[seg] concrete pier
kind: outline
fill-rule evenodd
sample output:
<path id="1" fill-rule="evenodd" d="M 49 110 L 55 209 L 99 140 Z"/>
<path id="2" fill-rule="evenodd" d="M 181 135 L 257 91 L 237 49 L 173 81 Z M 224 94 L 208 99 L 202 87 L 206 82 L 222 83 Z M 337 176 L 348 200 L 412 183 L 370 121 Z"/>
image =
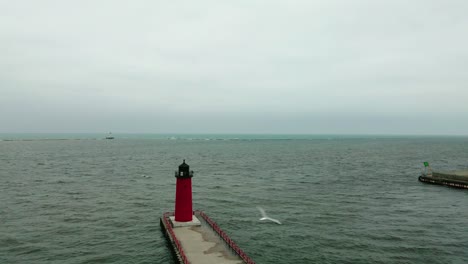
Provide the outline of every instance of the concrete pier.
<path id="1" fill-rule="evenodd" d="M 244 263 L 251 264 L 255 264 L 214 221 L 201 211 L 192 211 L 192 184 L 191 180 L 194 174 L 184 159 L 177 172 L 175 172 L 176 182 L 176 188 L 175 211 L 164 213 L 160 221 L 162 229 L 168 240 L 177 262 L 185 264 L 240 264 Z"/>
<path id="2" fill-rule="evenodd" d="M 419 176 L 418 180 L 425 183 L 435 184 L 448 186 L 457 188 L 468 189 L 468 170 L 460 170 L 462 171 L 444 172 L 433 172 L 429 175 L 423 174 Z"/>
<path id="3" fill-rule="evenodd" d="M 161 226 L 172 248 L 176 259 L 179 263 L 204 264 L 239 264 L 243 263 L 254 264 L 252 260 L 229 238 L 225 232 L 221 230 L 217 224 L 201 211 L 195 211 L 191 223 L 174 222 L 173 217 L 173 213 L 165 213 L 161 219 Z"/>

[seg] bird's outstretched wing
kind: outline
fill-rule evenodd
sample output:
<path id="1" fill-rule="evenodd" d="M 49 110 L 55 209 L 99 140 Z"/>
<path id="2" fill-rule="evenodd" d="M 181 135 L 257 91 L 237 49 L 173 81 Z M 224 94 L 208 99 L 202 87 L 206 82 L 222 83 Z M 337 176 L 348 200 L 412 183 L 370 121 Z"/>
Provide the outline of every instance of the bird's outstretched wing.
<path id="1" fill-rule="evenodd" d="M 269 220 L 281 225 L 282 223 L 278 220 L 271 218 L 269 218 Z"/>
<path id="2" fill-rule="evenodd" d="M 282 223 L 278 220 L 272 218 L 266 215 L 266 213 L 263 208 L 259 207 L 256 208 L 260 211 L 260 212 L 262 216 L 259 220 L 263 221 L 265 220 L 269 220 L 278 224 L 280 224 Z"/>
<path id="3" fill-rule="evenodd" d="M 262 216 L 262 218 L 268 217 L 267 216 L 263 208 L 259 207 L 257 207 L 257 208 L 260 212 Z"/>

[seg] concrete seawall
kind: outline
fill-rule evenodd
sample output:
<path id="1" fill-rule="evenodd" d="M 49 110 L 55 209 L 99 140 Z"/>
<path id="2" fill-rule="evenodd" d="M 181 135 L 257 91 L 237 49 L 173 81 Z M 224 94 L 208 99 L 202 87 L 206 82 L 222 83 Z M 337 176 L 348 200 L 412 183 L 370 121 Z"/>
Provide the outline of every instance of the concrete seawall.
<path id="1" fill-rule="evenodd" d="M 461 170 L 463 171 L 445 172 L 434 172 L 430 175 L 423 174 L 417 178 L 422 182 L 432 184 L 443 185 L 456 188 L 468 189 L 468 170 Z"/>

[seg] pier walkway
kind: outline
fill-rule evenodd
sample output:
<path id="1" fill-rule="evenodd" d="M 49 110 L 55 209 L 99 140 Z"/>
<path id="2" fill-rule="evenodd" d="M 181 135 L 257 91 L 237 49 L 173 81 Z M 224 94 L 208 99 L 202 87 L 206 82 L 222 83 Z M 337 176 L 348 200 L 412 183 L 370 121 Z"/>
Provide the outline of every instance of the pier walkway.
<path id="1" fill-rule="evenodd" d="M 255 264 L 217 225 L 217 224 L 201 211 L 195 211 L 193 215 L 200 220 L 201 225 L 173 227 L 170 218 L 174 213 L 165 213 L 161 219 L 161 225 L 164 227 L 166 234 L 171 242 L 176 256 L 180 263 L 203 264 L 240 264 L 244 263 L 251 264 Z"/>
<path id="2" fill-rule="evenodd" d="M 190 263 L 195 264 L 199 263 L 202 264 L 243 264 L 242 260 L 238 257 L 227 251 L 226 248 L 218 238 L 213 236 L 204 230 L 200 225 L 199 227 L 179 227 L 174 229 L 174 233 L 181 243 L 182 248 Z"/>

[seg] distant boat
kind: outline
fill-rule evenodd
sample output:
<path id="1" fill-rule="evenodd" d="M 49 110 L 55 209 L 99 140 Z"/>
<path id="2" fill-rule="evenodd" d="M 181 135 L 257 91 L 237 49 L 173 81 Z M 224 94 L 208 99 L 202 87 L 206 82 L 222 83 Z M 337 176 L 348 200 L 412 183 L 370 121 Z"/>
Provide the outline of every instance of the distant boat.
<path id="1" fill-rule="evenodd" d="M 109 132 L 108 136 L 105 137 L 105 139 L 114 139 L 114 137 L 113 137 L 111 132 Z"/>

